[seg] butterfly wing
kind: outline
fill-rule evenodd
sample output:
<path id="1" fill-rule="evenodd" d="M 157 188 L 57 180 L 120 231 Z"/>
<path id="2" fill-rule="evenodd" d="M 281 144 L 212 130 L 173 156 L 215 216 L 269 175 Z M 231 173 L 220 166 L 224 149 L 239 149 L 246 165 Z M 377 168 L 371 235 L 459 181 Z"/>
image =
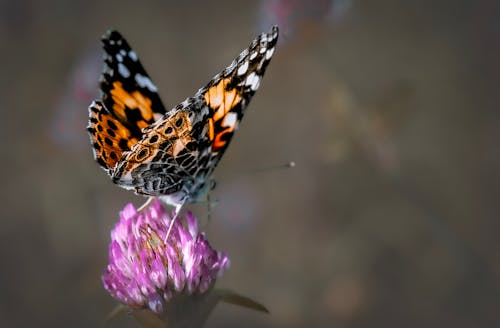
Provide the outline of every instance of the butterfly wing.
<path id="1" fill-rule="evenodd" d="M 112 175 L 115 182 L 126 188 L 132 188 L 141 194 L 159 196 L 180 193 L 173 203 L 181 201 L 184 196 L 193 201 L 206 185 L 208 178 L 224 153 L 252 97 L 258 88 L 263 75 L 273 55 L 278 36 L 278 29 L 275 25 L 270 32 L 261 34 L 225 69 L 214 77 L 207 85 L 199 90 L 194 97 L 189 98 L 171 110 L 161 119 L 144 130 L 144 136 L 125 156 L 123 161 L 117 166 Z"/>
<path id="2" fill-rule="evenodd" d="M 89 107 L 89 124 L 87 129 L 89 133 L 94 152 L 94 159 L 109 173 L 114 168 L 124 152 L 130 150 L 132 146 L 142 138 L 142 129 L 150 125 L 164 115 L 166 111 L 157 92 L 157 88 L 152 82 L 139 60 L 139 58 L 119 32 L 112 30 L 106 33 L 102 39 L 105 56 L 105 64 L 100 80 L 101 100 L 93 102 Z"/>
<path id="3" fill-rule="evenodd" d="M 206 87 L 199 90 L 197 96 L 203 98 L 204 104 L 209 110 L 209 114 L 206 118 L 206 133 L 203 137 L 208 137 L 212 153 L 218 161 L 226 149 L 243 116 L 245 110 L 257 89 L 274 52 L 278 36 L 278 27 L 274 26 L 269 33 L 264 33 L 251 42 L 250 46 L 246 49 L 224 70 L 210 81 Z M 193 135 L 197 139 L 202 137 Z M 195 129 L 192 133 L 198 133 Z"/>

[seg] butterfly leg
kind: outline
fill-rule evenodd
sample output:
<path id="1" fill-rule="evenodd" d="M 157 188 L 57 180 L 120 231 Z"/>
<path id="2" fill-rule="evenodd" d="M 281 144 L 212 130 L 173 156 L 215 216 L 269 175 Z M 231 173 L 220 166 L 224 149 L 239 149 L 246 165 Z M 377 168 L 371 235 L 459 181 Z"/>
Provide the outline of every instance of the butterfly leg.
<path id="1" fill-rule="evenodd" d="M 154 199 L 154 197 L 149 197 L 147 201 L 136 211 L 139 212 L 140 212 L 145 208 L 150 205 L 150 204 Z"/>
<path id="2" fill-rule="evenodd" d="M 186 201 L 185 200 L 175 206 L 175 213 L 172 219 L 171 220 L 170 225 L 164 240 L 165 244 L 168 240 L 168 238 L 176 220 L 182 208 Z"/>
<path id="3" fill-rule="evenodd" d="M 210 194 L 209 192 L 207 195 L 207 205 L 207 221 L 210 221 L 212 212 L 212 209 L 218 204 L 218 200 L 216 199 L 211 199 Z"/>
<path id="4" fill-rule="evenodd" d="M 211 208 L 210 197 L 210 193 L 207 193 L 207 221 L 210 221 L 211 217 Z"/>

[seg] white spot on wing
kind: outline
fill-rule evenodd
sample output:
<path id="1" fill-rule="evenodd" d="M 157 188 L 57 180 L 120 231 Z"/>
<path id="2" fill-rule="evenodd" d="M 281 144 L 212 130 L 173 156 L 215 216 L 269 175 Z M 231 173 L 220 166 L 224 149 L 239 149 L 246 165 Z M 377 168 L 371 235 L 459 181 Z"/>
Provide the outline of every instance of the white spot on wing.
<path id="1" fill-rule="evenodd" d="M 267 51 L 265 56 L 266 60 L 269 60 L 272 56 L 274 52 L 274 49 L 276 48 L 272 48 L 268 50 Z"/>
<path id="2" fill-rule="evenodd" d="M 247 77 L 245 81 L 245 85 L 248 86 L 254 91 L 258 89 L 260 82 L 260 78 L 255 72 L 251 72 Z"/>
<path id="3" fill-rule="evenodd" d="M 121 54 L 116 54 L 116 60 L 117 58 L 118 62 L 122 62 L 123 60 L 123 58 Z"/>
<path id="4" fill-rule="evenodd" d="M 140 74 L 137 74 L 135 77 L 135 81 L 137 82 L 139 86 L 144 87 L 151 91 L 152 92 L 156 92 L 157 90 L 156 86 L 155 86 L 149 78 Z"/>
<path id="5" fill-rule="evenodd" d="M 237 120 L 237 114 L 233 112 L 229 112 L 231 113 L 226 114 L 222 122 L 222 126 L 225 127 L 232 127 L 236 124 Z"/>
<path id="6" fill-rule="evenodd" d="M 238 75 L 242 75 L 246 73 L 249 65 L 248 61 L 245 61 L 238 69 L 237 73 Z"/>
<path id="7" fill-rule="evenodd" d="M 119 63 L 118 66 L 118 70 L 119 74 L 125 78 L 128 78 L 130 76 L 130 72 L 127 68 L 126 66 L 121 63 Z"/>
<path id="8" fill-rule="evenodd" d="M 137 54 L 132 50 L 128 52 L 130 53 L 128 54 L 129 56 L 133 61 L 137 61 L 138 59 Z"/>
<path id="9" fill-rule="evenodd" d="M 253 60 L 257 55 L 257 51 L 253 51 L 255 52 L 252 52 L 250 56 L 250 60 Z"/>
<path id="10" fill-rule="evenodd" d="M 123 49 L 121 49 L 120 52 L 121 55 L 124 56 L 126 55 L 126 51 Z"/>

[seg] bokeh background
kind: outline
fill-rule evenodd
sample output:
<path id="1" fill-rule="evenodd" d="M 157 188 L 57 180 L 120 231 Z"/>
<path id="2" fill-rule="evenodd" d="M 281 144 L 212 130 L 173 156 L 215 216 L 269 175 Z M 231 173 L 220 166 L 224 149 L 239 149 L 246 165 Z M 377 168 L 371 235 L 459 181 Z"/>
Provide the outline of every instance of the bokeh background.
<path id="1" fill-rule="evenodd" d="M 218 283 L 260 301 L 272 311 L 269 316 L 224 304 L 218 306 L 206 326 L 274 327 L 500 327 L 499 164 L 500 117 L 499 112 L 500 4 L 496 1 L 364 1 L 360 0 L 186 1 L 13 1 L 1 0 L 0 5 L 0 91 L 2 158 L 1 164 L 0 295 L 0 327 L 99 327 L 116 303 L 104 290 L 99 278 L 107 262 L 109 232 L 127 201 L 140 206 L 144 199 L 115 186 L 93 160 L 85 128 L 89 101 L 97 96 L 97 81 L 102 65 L 99 37 L 111 26 L 122 32 L 138 53 L 168 106 L 173 106 L 195 92 L 245 48 L 256 35 L 279 23 L 281 30 L 281 41 L 259 90 L 215 175 L 219 184 L 211 197 L 220 200 L 208 219 L 205 207 L 190 206 L 200 217 L 213 245 L 229 252 L 233 266 Z M 118 318 L 112 326 L 138 327 L 131 317 Z M 272 169 L 293 160 L 295 169 Z"/>

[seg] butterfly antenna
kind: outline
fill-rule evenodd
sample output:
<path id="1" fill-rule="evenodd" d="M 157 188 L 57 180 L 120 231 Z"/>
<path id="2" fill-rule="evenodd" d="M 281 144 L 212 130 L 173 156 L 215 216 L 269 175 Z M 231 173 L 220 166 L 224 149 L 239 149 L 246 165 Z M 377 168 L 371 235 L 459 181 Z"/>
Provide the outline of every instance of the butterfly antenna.
<path id="1" fill-rule="evenodd" d="M 297 164 L 293 161 L 286 162 L 288 163 L 278 165 L 270 166 L 258 168 L 248 171 L 248 173 L 254 173 L 265 172 L 273 170 L 283 169 L 294 168 L 296 165 Z"/>

